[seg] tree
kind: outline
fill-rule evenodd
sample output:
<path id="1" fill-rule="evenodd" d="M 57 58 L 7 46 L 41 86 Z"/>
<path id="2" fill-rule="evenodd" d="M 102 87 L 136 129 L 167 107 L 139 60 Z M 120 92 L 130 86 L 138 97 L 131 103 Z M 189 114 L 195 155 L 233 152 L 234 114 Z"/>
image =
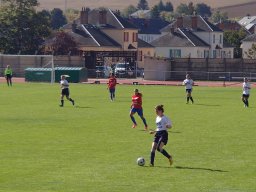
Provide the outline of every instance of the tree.
<path id="1" fill-rule="evenodd" d="M 196 4 L 195 10 L 198 16 L 199 15 L 200 15 L 204 17 L 210 17 L 212 15 L 211 8 L 211 7 L 204 3 L 200 3 Z"/>
<path id="2" fill-rule="evenodd" d="M 249 59 L 256 59 L 256 44 L 253 43 L 251 48 L 247 51 L 245 53 Z"/>
<path id="3" fill-rule="evenodd" d="M 241 44 L 242 38 L 243 40 L 246 36 L 246 31 L 245 33 L 244 29 L 240 29 L 239 31 L 224 31 L 224 41 L 226 41 L 227 42 L 233 46 L 236 46 L 234 47 L 239 48 Z"/>
<path id="4" fill-rule="evenodd" d="M 157 6 L 158 6 L 158 11 L 160 12 L 165 10 L 165 6 L 162 1 L 163 0 L 160 0 L 160 1 Z"/>
<path id="5" fill-rule="evenodd" d="M 224 21 L 228 20 L 228 16 L 227 12 L 225 12 L 223 13 L 218 10 L 212 14 L 211 19 L 213 23 L 218 23 L 216 22 Z"/>
<path id="6" fill-rule="evenodd" d="M 151 12 L 151 17 L 154 18 L 159 18 L 160 14 L 160 12 L 157 5 L 156 5 L 152 7 Z"/>
<path id="7" fill-rule="evenodd" d="M 121 14 L 122 16 L 128 18 L 130 15 L 138 10 L 135 6 L 131 5 L 129 5 L 129 6 L 125 8 Z"/>
<path id="8" fill-rule="evenodd" d="M 74 40 L 70 35 L 63 31 L 59 31 L 56 35 L 51 46 L 52 46 L 52 50 L 53 50 L 55 55 L 66 55 L 70 53 L 70 52 L 73 53 L 77 52 L 77 44 Z"/>
<path id="9" fill-rule="evenodd" d="M 10 54 L 15 54 L 19 53 L 26 54 L 34 54 L 36 50 L 39 50 L 39 46 L 44 41 L 42 40 L 50 35 L 50 20 L 49 16 L 46 11 L 38 12 L 35 11 L 35 7 L 38 5 L 37 0 L 2 0 L 2 6 L 0 12 L 0 21 L 1 25 L 0 32 L 0 50 Z"/>
<path id="10" fill-rule="evenodd" d="M 173 12 L 174 8 L 173 10 L 173 6 L 171 2 L 166 2 L 165 9 L 165 11 L 169 12 Z"/>
<path id="11" fill-rule="evenodd" d="M 52 17 L 51 18 L 51 23 L 52 29 L 56 30 L 57 29 L 58 29 L 64 25 L 67 24 L 67 20 L 65 16 L 64 17 L 63 12 L 62 10 L 58 8 L 54 8 L 51 12 Z"/>
<path id="12" fill-rule="evenodd" d="M 80 13 L 79 10 L 73 9 L 69 8 L 71 9 L 67 9 L 65 13 L 65 18 L 66 16 L 67 23 L 71 23 L 77 18 L 78 18 Z"/>
<path id="13" fill-rule="evenodd" d="M 183 3 L 182 3 L 179 5 L 178 6 L 176 9 L 177 14 L 180 15 L 189 15 L 189 9 L 187 5 Z"/>
<path id="14" fill-rule="evenodd" d="M 139 0 L 137 7 L 137 9 L 144 10 L 148 10 L 149 8 L 147 0 Z"/>

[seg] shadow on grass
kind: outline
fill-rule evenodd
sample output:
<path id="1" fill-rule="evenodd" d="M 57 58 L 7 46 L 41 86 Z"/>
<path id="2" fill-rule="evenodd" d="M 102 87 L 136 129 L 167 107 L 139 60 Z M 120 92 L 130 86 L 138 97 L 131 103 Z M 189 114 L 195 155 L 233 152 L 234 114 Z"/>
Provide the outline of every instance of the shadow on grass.
<path id="1" fill-rule="evenodd" d="M 215 172 L 229 172 L 227 171 L 226 171 L 218 169 L 203 168 L 195 167 L 189 167 L 176 166 L 172 168 L 181 169 L 198 170 L 201 170 Z"/>
<path id="2" fill-rule="evenodd" d="M 196 105 L 209 107 L 219 107 L 221 105 L 208 104 L 193 104 Z"/>
<path id="3" fill-rule="evenodd" d="M 144 167 L 151 168 L 158 168 L 173 169 L 181 169 L 196 170 L 208 171 L 215 172 L 229 172 L 227 171 L 216 169 L 204 168 L 194 167 L 190 167 L 176 166 L 172 167 L 168 166 L 156 166 L 152 167 L 148 166 L 144 166 Z"/>

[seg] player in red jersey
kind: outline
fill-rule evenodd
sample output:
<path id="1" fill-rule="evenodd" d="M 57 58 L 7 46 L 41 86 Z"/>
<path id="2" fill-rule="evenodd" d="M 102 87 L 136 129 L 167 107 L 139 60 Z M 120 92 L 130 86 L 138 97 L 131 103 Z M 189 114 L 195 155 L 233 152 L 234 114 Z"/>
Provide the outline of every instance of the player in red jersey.
<path id="1" fill-rule="evenodd" d="M 115 78 L 114 74 L 111 74 L 111 75 L 108 82 L 108 87 L 110 94 L 110 98 L 112 102 L 115 98 L 115 89 L 117 82 L 116 78 Z"/>
<path id="2" fill-rule="evenodd" d="M 130 113 L 130 117 L 133 123 L 132 129 L 133 127 L 134 129 L 137 125 L 137 124 L 133 115 L 136 113 L 138 113 L 138 114 L 142 120 L 145 126 L 145 130 L 147 130 L 148 126 L 146 122 L 146 120 L 143 115 L 142 102 L 142 94 L 138 92 L 140 91 L 137 89 L 134 90 L 135 94 L 132 97 L 132 103 Z"/>

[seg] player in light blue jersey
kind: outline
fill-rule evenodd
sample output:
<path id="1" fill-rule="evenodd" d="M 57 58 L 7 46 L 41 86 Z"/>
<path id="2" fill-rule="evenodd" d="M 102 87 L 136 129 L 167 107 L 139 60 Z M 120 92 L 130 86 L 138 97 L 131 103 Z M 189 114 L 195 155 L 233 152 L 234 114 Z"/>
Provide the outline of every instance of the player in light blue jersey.
<path id="1" fill-rule="evenodd" d="M 194 82 L 191 78 L 189 74 L 188 75 L 187 73 L 186 78 L 183 82 L 183 85 L 185 85 L 185 87 L 187 95 L 187 105 L 189 102 L 190 99 L 193 104 L 194 102 L 194 101 L 192 97 L 192 91 L 194 83 Z"/>
<path id="2" fill-rule="evenodd" d="M 168 159 L 171 166 L 173 164 L 173 160 L 171 155 L 164 149 L 163 150 L 164 145 L 166 145 L 168 141 L 168 134 L 167 130 L 171 128 L 172 128 L 172 123 L 170 119 L 164 115 L 164 110 L 163 105 L 159 105 L 155 107 L 156 115 L 157 113 L 156 122 L 156 130 L 154 131 L 150 131 L 150 134 L 155 134 L 153 143 L 152 143 L 150 159 L 150 166 L 152 167 L 154 166 L 155 152 L 156 150 L 163 154 Z"/>

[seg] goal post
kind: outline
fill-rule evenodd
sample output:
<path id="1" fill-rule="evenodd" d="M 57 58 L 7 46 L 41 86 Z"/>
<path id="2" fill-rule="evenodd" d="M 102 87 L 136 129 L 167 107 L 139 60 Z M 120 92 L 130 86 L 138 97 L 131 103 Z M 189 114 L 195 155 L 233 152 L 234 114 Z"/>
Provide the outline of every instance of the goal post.
<path id="1" fill-rule="evenodd" d="M 4 68 L 8 65 L 10 65 L 16 77 L 25 77 L 25 69 L 30 68 L 38 69 L 38 70 L 42 69 L 43 70 L 47 69 L 47 70 L 51 71 L 50 83 L 54 83 L 55 81 L 55 73 L 54 56 L 52 55 L 16 55 L 4 54 L 0 54 L 0 71 L 2 75 L 4 72 Z"/>

